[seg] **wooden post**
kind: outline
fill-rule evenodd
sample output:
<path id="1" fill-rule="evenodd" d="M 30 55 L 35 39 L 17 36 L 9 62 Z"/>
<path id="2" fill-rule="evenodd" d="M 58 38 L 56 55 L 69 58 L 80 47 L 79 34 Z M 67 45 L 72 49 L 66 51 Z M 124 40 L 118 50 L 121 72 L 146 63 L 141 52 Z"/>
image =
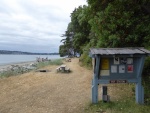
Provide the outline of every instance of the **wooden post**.
<path id="1" fill-rule="evenodd" d="M 98 79 L 100 67 L 100 56 L 96 55 L 96 67 L 93 68 L 96 68 L 93 78 L 92 83 L 92 103 L 98 103 Z"/>
<path id="2" fill-rule="evenodd" d="M 135 87 L 136 91 L 135 93 L 137 93 L 135 95 L 136 99 L 136 103 L 140 104 L 144 104 L 144 89 L 141 82 L 142 82 L 141 78 L 142 72 L 144 66 L 145 56 L 141 56 L 143 57 L 139 58 L 139 62 L 138 73 L 137 72 L 138 76 L 137 74 L 138 79 L 137 77 L 138 81 L 136 84 L 136 89 Z"/>
<path id="3" fill-rule="evenodd" d="M 137 84 L 136 85 L 136 103 L 140 104 L 144 104 L 144 89 L 142 85 L 141 84 L 141 78 L 139 78 L 139 80 Z"/>

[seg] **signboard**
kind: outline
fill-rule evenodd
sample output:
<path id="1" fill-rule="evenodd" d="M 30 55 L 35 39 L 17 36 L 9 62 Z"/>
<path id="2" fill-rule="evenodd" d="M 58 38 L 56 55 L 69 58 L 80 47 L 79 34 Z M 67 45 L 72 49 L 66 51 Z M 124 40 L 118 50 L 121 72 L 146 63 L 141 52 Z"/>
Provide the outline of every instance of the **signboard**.
<path id="1" fill-rule="evenodd" d="M 130 74 L 131 73 L 133 72 L 133 65 L 128 65 L 127 70 Z"/>
<path id="2" fill-rule="evenodd" d="M 133 64 L 133 58 L 127 58 L 127 64 Z"/>
<path id="3" fill-rule="evenodd" d="M 105 58 L 104 58 L 102 59 L 101 60 L 101 70 L 108 70 L 109 68 L 109 59 Z"/>
<path id="4" fill-rule="evenodd" d="M 90 56 L 93 58 L 95 58 L 95 61 L 96 65 L 94 65 L 95 70 L 94 70 L 95 72 L 93 76 L 92 85 L 92 103 L 98 103 L 98 96 L 99 98 L 98 91 L 98 85 L 100 84 L 119 83 L 135 83 L 136 85 L 135 91 L 136 95 L 136 102 L 139 103 L 144 103 L 144 89 L 141 83 L 142 83 L 142 75 L 141 75 L 144 64 L 144 61 L 147 55 L 150 55 L 150 51 L 143 48 L 91 48 Z"/>
<path id="5" fill-rule="evenodd" d="M 101 70 L 100 73 L 101 76 L 109 76 L 110 74 L 109 70 Z"/>
<path id="6" fill-rule="evenodd" d="M 111 73 L 117 73 L 117 66 L 116 65 L 112 65 L 111 68 Z"/>
<path id="7" fill-rule="evenodd" d="M 119 65 L 119 73 L 125 73 L 125 65 Z"/>
<path id="8" fill-rule="evenodd" d="M 114 60 L 114 64 L 119 64 L 119 57 L 115 57 Z"/>
<path id="9" fill-rule="evenodd" d="M 121 59 L 121 64 L 126 64 L 127 63 L 127 59 L 125 58 L 121 58 L 120 61 Z"/>
<path id="10" fill-rule="evenodd" d="M 102 58 L 101 61 L 101 66 L 100 75 L 103 76 L 109 76 L 110 75 L 109 68 L 109 59 L 107 58 Z"/>
<path id="11" fill-rule="evenodd" d="M 127 83 L 127 80 L 110 80 L 110 83 Z"/>

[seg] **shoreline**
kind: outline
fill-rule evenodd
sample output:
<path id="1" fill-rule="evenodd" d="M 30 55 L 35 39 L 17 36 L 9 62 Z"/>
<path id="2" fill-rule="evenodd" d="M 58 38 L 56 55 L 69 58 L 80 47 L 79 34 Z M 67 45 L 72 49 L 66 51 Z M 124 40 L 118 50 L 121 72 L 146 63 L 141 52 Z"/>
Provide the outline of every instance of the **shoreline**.
<path id="1" fill-rule="evenodd" d="M 0 78 L 4 76 L 8 76 L 22 74 L 30 71 L 37 68 L 37 62 L 35 61 L 30 61 L 28 62 L 22 62 L 12 63 L 4 65 L 0 65 Z"/>
<path id="2" fill-rule="evenodd" d="M 17 62 L 5 64 L 0 64 L 0 69 L 2 69 L 10 67 L 13 65 L 24 66 L 25 65 L 29 65 L 37 62 L 35 61 L 29 61 L 25 62 Z"/>
<path id="3" fill-rule="evenodd" d="M 0 78 L 6 76 L 6 77 L 14 75 L 22 74 L 28 72 L 32 71 L 30 70 L 35 70 L 43 66 L 49 65 L 51 63 L 53 64 L 53 62 L 51 62 L 53 60 L 44 60 L 40 61 L 34 61 L 20 62 L 12 63 L 1 65 L 0 66 Z M 41 62 L 43 63 L 40 63 Z"/>

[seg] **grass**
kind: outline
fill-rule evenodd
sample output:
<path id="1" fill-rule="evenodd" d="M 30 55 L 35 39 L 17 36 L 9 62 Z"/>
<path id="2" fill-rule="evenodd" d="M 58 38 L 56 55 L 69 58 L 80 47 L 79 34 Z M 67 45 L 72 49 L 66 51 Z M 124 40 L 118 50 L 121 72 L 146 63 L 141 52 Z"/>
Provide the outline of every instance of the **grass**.
<path id="1" fill-rule="evenodd" d="M 14 70 L 10 70 L 0 73 L 0 78 L 3 78 L 17 75 L 25 73 L 30 71 L 32 70 L 25 70 L 22 68 Z"/>
<path id="2" fill-rule="evenodd" d="M 111 101 L 107 103 L 103 102 L 104 101 L 99 101 L 98 104 L 92 104 L 90 103 L 86 106 L 85 113 L 150 113 L 150 105 L 145 105 L 147 104 L 142 105 L 136 104 L 135 99 L 135 84 L 109 84 L 108 87 L 108 93 L 110 97 L 110 99 Z"/>
<path id="3" fill-rule="evenodd" d="M 49 65 L 59 65 L 63 64 L 63 63 L 62 59 L 57 59 L 55 60 L 43 62 L 39 62 L 37 65 L 37 67 L 38 69 Z"/>
<path id="4" fill-rule="evenodd" d="M 103 101 L 99 101 L 98 104 L 89 104 L 87 108 L 86 110 L 85 108 L 85 113 L 150 113 L 150 105 L 139 105 L 135 103 L 135 99 L 131 98 L 133 99 L 131 99 L 127 98 L 129 99 L 117 101 L 105 103 Z"/>
<path id="5" fill-rule="evenodd" d="M 62 59 L 58 59 L 50 61 L 42 62 L 37 63 L 36 68 L 34 69 L 25 70 L 22 68 L 21 68 L 14 70 L 10 70 L 0 73 L 0 78 L 11 77 L 9 76 L 14 76 L 29 72 L 33 70 L 37 69 L 50 65 L 59 65 L 63 64 Z"/>

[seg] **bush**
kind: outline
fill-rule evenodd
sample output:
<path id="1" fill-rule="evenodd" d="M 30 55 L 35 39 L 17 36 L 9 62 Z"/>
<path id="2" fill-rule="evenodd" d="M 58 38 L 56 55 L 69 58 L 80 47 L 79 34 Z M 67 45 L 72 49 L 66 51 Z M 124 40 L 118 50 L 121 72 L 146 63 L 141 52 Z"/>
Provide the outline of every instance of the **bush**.
<path id="1" fill-rule="evenodd" d="M 103 101 L 99 101 L 98 104 L 91 104 L 87 106 L 87 109 L 85 109 L 85 113 L 97 113 L 95 112 L 100 113 L 149 113 L 150 111 L 150 107 L 149 105 L 145 106 L 141 105 L 135 103 L 135 99 L 127 99 L 125 100 L 121 100 L 113 102 L 104 103 Z"/>
<path id="2" fill-rule="evenodd" d="M 149 91 L 150 87 L 150 57 L 146 59 L 145 62 L 143 71 L 142 76 L 142 82 L 144 86 L 144 99 L 146 104 L 150 104 L 150 89 Z"/>
<path id="3" fill-rule="evenodd" d="M 84 52 L 83 53 L 80 58 L 80 63 L 81 61 L 82 65 L 87 67 L 90 68 L 92 67 L 92 58 L 90 57 L 89 56 L 88 52 L 86 51 Z"/>

